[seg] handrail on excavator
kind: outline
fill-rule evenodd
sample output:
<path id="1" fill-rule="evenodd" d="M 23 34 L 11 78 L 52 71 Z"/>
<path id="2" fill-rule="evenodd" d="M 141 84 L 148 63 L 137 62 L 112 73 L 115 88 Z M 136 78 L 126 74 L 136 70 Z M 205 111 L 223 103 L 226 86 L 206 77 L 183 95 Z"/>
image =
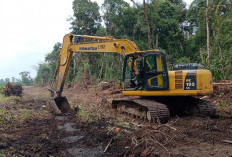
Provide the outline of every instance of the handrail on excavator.
<path id="1" fill-rule="evenodd" d="M 89 39 L 102 40 L 115 40 L 112 36 L 108 36 L 104 37 L 96 36 L 82 35 L 73 35 L 72 42 L 72 44 L 75 44 L 75 38 Z"/>

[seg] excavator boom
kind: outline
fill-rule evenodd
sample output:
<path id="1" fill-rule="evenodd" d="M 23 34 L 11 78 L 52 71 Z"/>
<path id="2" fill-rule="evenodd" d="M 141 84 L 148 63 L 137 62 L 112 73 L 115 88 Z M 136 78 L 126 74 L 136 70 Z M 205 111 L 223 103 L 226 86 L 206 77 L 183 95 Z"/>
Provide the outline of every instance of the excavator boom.
<path id="1" fill-rule="evenodd" d="M 54 99 L 59 109 L 63 112 L 69 112 L 70 108 L 68 102 L 65 97 L 61 97 L 63 90 L 64 84 L 66 79 L 71 62 L 72 58 L 74 52 L 83 52 L 90 53 L 94 52 L 103 53 L 118 53 L 124 55 L 124 56 L 128 54 L 137 52 L 141 51 L 139 49 L 134 42 L 124 39 L 115 39 L 111 37 L 99 37 L 97 36 L 79 35 L 68 34 L 64 36 L 62 48 L 60 52 L 59 59 L 53 79 L 50 91 L 52 92 L 52 96 L 56 96 Z M 54 86 L 55 83 L 55 88 Z"/>

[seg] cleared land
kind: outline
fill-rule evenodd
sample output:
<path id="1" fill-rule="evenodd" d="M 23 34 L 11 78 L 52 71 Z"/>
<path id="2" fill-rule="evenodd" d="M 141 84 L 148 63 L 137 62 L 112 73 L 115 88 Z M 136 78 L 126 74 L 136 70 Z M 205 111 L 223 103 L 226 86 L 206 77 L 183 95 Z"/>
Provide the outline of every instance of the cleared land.
<path id="1" fill-rule="evenodd" d="M 80 86 L 74 86 L 65 90 L 64 94 L 70 102 L 72 106 L 79 106 L 80 110 L 77 114 L 62 116 L 55 116 L 49 112 L 50 110 L 46 105 L 49 101 L 49 92 L 46 87 L 24 87 L 24 93 L 22 97 L 12 97 L 6 98 L 1 95 L 0 102 L 0 156 L 64 156 L 162 156 L 226 156 L 224 157 L 232 156 L 232 124 L 232 106 L 231 85 L 219 85 L 215 87 L 215 93 L 203 98 L 209 100 L 217 104 L 217 118 L 212 118 L 199 116 L 191 117 L 172 117 L 167 124 L 150 124 L 116 112 L 111 107 L 111 101 L 115 98 L 123 97 L 119 89 L 112 83 L 88 87 L 87 89 Z"/>

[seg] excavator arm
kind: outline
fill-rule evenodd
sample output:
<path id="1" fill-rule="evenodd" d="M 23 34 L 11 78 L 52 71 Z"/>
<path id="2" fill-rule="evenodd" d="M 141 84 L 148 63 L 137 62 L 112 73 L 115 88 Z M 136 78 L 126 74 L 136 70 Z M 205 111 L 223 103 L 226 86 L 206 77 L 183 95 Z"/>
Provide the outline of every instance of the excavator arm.
<path id="1" fill-rule="evenodd" d="M 89 53 L 96 52 L 101 53 L 99 52 L 108 53 L 119 53 L 125 56 L 125 55 L 133 53 L 140 51 L 139 49 L 134 42 L 124 39 L 115 39 L 111 37 L 102 37 L 94 36 L 80 35 L 68 34 L 64 36 L 62 48 L 60 52 L 59 59 L 55 72 L 51 86 L 50 90 L 53 96 L 57 95 L 56 96 L 54 100 L 59 109 L 64 113 L 69 111 L 71 109 L 66 98 L 62 96 L 63 89 L 68 72 L 71 63 L 72 57 L 74 52 L 84 52 Z"/>

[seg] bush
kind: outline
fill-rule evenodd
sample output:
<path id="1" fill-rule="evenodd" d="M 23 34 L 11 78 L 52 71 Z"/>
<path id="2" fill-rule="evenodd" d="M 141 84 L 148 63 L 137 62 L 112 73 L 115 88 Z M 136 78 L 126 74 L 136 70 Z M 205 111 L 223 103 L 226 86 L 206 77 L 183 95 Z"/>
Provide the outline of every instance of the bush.
<path id="1" fill-rule="evenodd" d="M 3 85 L 0 85 L 0 93 L 2 93 L 2 89 L 6 86 Z"/>

